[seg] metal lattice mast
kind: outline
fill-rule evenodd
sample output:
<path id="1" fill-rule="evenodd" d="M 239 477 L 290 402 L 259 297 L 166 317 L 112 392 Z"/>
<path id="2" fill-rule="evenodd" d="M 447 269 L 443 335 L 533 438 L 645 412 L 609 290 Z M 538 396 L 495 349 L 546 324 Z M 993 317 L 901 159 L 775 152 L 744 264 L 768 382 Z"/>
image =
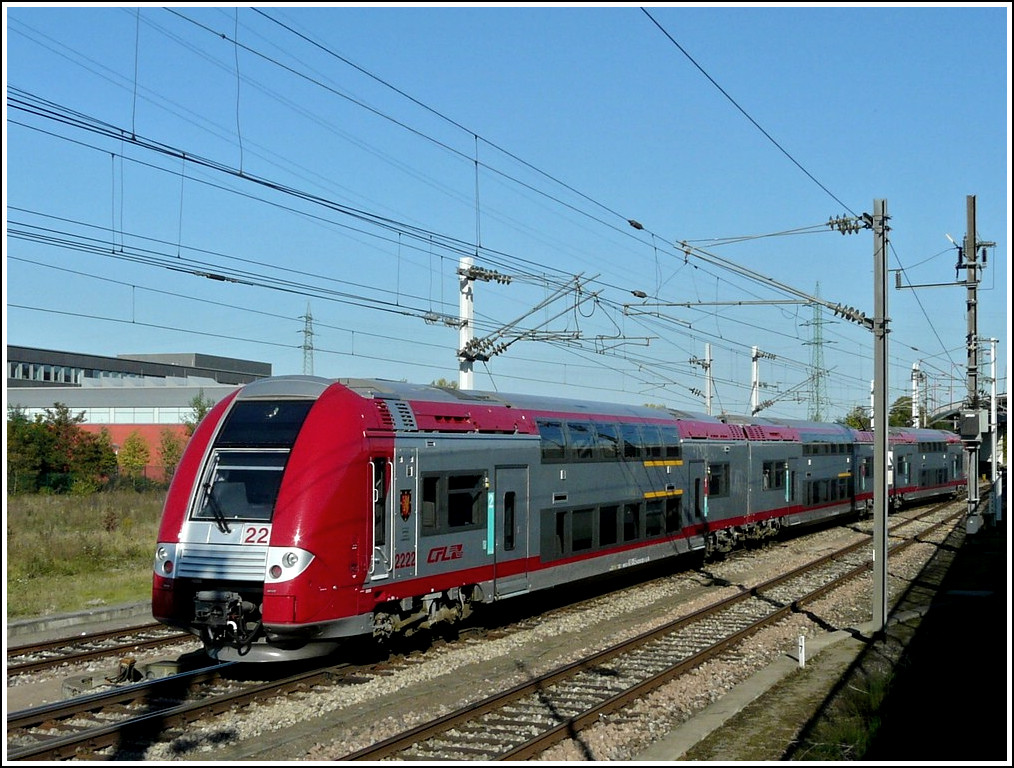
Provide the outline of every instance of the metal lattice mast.
<path id="1" fill-rule="evenodd" d="M 812 421 L 824 421 L 829 403 L 826 391 L 824 364 L 822 326 L 824 321 L 822 316 L 823 306 L 816 301 L 813 305 L 812 337 L 811 346 L 811 368 L 812 394 L 808 416 Z M 818 281 L 814 295 L 819 298 L 820 294 L 820 285 Z"/>
<path id="2" fill-rule="evenodd" d="M 919 363 L 917 362 L 912 364 L 911 382 L 912 386 L 911 403 L 911 426 L 916 427 L 922 426 L 920 414 L 920 390 L 919 386 L 921 382 L 925 381 L 925 375 L 921 373 Z"/>
<path id="3" fill-rule="evenodd" d="M 303 328 L 304 341 L 302 347 L 304 353 L 303 360 L 303 373 L 306 375 L 313 375 L 313 343 L 312 338 L 314 334 L 312 320 L 313 320 L 309 303 L 308 301 L 306 313 L 303 317 L 304 321 L 304 330 Z"/>

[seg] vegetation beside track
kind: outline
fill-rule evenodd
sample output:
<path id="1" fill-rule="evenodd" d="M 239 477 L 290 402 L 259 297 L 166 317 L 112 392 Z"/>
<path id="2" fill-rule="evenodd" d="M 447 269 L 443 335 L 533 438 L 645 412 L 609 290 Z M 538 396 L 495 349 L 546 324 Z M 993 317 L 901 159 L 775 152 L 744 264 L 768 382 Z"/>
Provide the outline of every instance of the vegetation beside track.
<path id="1" fill-rule="evenodd" d="M 90 609 L 97 607 L 150 600 L 152 559 L 165 492 L 161 490 L 136 491 L 126 489 L 79 495 L 31 494 L 6 496 L 6 601 L 8 621 Z"/>

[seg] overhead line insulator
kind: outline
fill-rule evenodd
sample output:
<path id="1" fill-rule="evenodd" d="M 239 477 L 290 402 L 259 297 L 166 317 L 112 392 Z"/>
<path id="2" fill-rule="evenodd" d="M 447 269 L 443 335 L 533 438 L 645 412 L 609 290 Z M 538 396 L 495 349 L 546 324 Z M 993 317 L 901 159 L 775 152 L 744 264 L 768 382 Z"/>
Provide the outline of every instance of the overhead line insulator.
<path id="1" fill-rule="evenodd" d="M 495 270 L 490 270 L 480 267 L 473 266 L 466 269 L 458 268 L 457 273 L 461 276 L 471 280 L 478 280 L 486 282 L 494 281 L 498 283 L 507 284 L 511 282 L 512 278 Z"/>
<path id="2" fill-rule="evenodd" d="M 870 228 L 872 225 L 872 220 L 868 220 L 865 214 L 863 217 L 851 217 L 847 216 L 829 217 L 827 224 L 830 228 L 838 231 L 843 235 L 856 233 L 862 229 Z"/>

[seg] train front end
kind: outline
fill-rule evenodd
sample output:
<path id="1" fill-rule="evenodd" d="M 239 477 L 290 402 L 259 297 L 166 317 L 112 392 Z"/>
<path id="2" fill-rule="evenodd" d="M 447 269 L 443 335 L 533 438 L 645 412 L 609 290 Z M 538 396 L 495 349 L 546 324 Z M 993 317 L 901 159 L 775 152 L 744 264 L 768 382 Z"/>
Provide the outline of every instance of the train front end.
<path id="1" fill-rule="evenodd" d="M 323 656 L 335 650 L 343 639 L 369 630 L 369 622 L 358 614 L 358 591 L 368 566 L 361 543 L 366 522 L 350 510 L 371 508 L 363 436 L 363 417 L 356 398 L 348 390 L 322 378 L 293 376 L 258 380 L 212 408 L 190 440 L 167 496 L 154 559 L 152 609 L 155 620 L 199 635 L 209 656 L 224 661 L 288 661 Z"/>

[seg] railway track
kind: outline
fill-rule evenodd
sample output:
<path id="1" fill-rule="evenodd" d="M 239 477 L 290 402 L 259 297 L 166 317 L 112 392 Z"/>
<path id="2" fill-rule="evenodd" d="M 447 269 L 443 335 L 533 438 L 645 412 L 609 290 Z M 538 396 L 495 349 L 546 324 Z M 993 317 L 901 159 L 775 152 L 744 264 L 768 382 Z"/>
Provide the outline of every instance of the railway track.
<path id="1" fill-rule="evenodd" d="M 474 703 L 367 748 L 347 755 L 341 760 L 421 760 L 425 761 L 502 760 L 524 760 L 534 758 L 551 746 L 574 735 L 609 714 L 645 696 L 658 687 L 724 653 L 764 627 L 774 623 L 869 569 L 868 544 L 858 543 L 737 595 L 581 660 L 539 676 L 509 690 Z M 946 520 L 925 526 L 924 531 L 890 548 L 894 554 L 960 517 L 957 513 Z"/>
<path id="2" fill-rule="evenodd" d="M 119 629 L 92 633 L 7 648 L 7 678 L 32 672 L 38 672 L 97 659 L 128 655 L 144 650 L 149 650 L 190 640 L 199 648 L 199 642 L 192 635 L 171 629 L 161 624 L 153 622 Z"/>
<path id="3" fill-rule="evenodd" d="M 500 758 L 537 754 L 549 744 L 695 666 L 826 591 L 870 567 L 862 550 L 869 541 L 861 541 L 841 553 L 836 553 L 731 600 L 727 600 L 614 649 L 603 652 L 508 692 L 515 700 L 534 699 L 536 708 L 521 718 L 528 737 L 522 744 L 470 746 L 472 758 L 460 756 L 445 759 L 481 759 L 490 752 Z M 271 697 L 303 694 L 364 681 L 364 676 L 386 673 L 379 667 L 336 666 L 300 672 L 278 681 L 252 681 L 237 673 L 234 665 L 218 665 L 212 669 L 203 669 L 8 715 L 8 757 L 13 760 L 107 759 L 127 748 L 134 754 L 164 737 L 167 730 Z M 479 727 L 484 734 L 523 730 L 505 702 L 490 700 L 430 725 L 427 733 L 419 729 L 346 758 L 360 760 L 400 755 L 404 759 L 443 759 L 433 729 L 472 729 L 478 713 L 489 713 Z M 903 526 L 918 524 L 920 518 L 898 522 L 892 536 Z M 892 552 L 913 543 L 917 534 L 913 534 Z M 452 730 L 449 737 L 460 745 L 464 737 Z M 553 713 L 550 717 L 537 715 L 539 705 Z M 845 563 L 834 564 L 838 557 L 846 557 Z"/>

